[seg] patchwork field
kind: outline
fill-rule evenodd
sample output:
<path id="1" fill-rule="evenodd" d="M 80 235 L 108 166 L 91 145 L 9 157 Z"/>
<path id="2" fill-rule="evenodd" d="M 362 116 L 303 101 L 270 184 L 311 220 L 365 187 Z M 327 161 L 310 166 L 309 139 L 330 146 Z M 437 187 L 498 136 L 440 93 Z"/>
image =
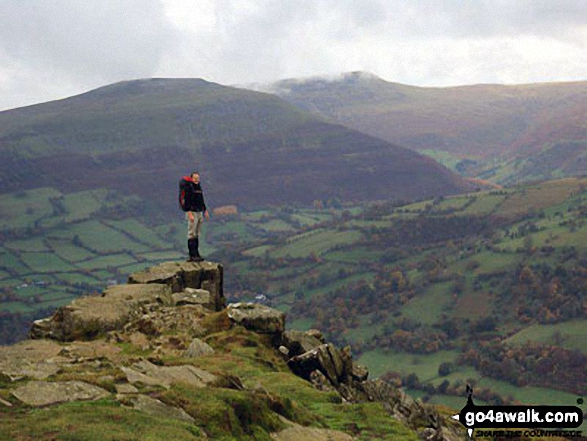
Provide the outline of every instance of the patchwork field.
<path id="1" fill-rule="evenodd" d="M 403 377 L 416 374 L 423 388 L 437 388 L 446 380 L 452 385 L 472 381 L 502 397 L 542 403 L 549 391 L 563 401 L 573 394 L 552 388 L 532 386 L 522 387 L 480 373 L 472 366 L 458 362 L 464 351 L 479 341 L 496 339 L 517 349 L 529 344 L 545 344 L 585 353 L 585 316 L 556 316 L 557 323 L 542 322 L 529 311 L 522 322 L 518 317 L 535 295 L 520 281 L 529 276 L 534 290 L 546 285 L 539 277 L 551 277 L 555 270 L 561 279 L 581 269 L 587 254 L 587 178 L 558 181 L 416 202 L 405 206 L 379 204 L 332 207 L 277 207 L 223 217 L 219 215 L 203 226 L 202 254 L 225 265 L 225 292 L 230 301 L 261 301 L 287 312 L 290 329 L 319 328 L 340 345 L 350 344 L 359 361 L 369 366 L 372 377 L 395 371 Z M 0 248 L 0 311 L 12 320 L 20 316 L 24 323 L 82 294 L 102 291 L 108 284 L 124 282 L 130 273 L 163 261 L 185 259 L 186 232 L 182 212 L 154 225 L 151 218 L 123 211 L 125 197 L 97 190 L 67 196 L 49 188 L 37 191 L 0 196 L 20 217 L 11 217 L 3 205 L 0 214 L 5 239 Z M 410 389 L 433 402 L 454 403 L 461 399 L 450 394 Z M 13 325 L 5 318 L 4 337 L 13 331 Z M 420 342 L 426 342 L 426 353 L 414 351 Z M 439 376 L 440 365 L 450 365 L 449 372 Z M 569 288 L 558 287 L 557 296 Z"/>

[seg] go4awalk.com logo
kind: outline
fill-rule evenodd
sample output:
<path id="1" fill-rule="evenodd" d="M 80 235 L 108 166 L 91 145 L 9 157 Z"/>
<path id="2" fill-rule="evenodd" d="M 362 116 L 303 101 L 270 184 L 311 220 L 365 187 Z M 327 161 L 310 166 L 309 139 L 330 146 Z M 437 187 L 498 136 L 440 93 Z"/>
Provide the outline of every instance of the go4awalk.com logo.
<path id="1" fill-rule="evenodd" d="M 481 436 L 510 438 L 523 437 L 532 437 L 536 436 L 543 437 L 555 436 L 564 437 L 582 437 L 581 431 L 575 430 L 583 423 L 583 411 L 577 406 L 526 406 L 522 405 L 512 406 L 476 406 L 472 399 L 472 389 L 468 387 L 468 398 L 465 407 L 457 414 L 451 418 L 457 420 L 467 428 L 469 437 L 473 437 L 473 432 Z"/>

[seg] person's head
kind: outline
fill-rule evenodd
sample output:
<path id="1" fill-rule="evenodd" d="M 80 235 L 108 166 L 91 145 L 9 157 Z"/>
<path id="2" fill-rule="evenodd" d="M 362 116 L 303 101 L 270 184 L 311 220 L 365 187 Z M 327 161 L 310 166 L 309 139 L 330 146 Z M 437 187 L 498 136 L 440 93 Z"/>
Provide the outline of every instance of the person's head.
<path id="1" fill-rule="evenodd" d="M 192 181 L 197 184 L 200 183 L 200 176 L 198 172 L 192 172 L 191 175 Z"/>

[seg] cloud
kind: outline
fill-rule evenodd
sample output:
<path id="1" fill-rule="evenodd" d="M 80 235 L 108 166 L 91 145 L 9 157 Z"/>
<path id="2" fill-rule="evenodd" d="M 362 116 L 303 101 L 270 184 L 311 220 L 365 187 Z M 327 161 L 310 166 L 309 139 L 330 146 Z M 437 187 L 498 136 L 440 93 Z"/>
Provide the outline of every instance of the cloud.
<path id="1" fill-rule="evenodd" d="M 148 77 L 155 73 L 161 58 L 175 29 L 164 19 L 164 8 L 162 2 L 134 0 L 105 0 L 93 1 L 61 0 L 49 2 L 24 2 L 17 0 L 4 0 L 0 5 L 0 57 L 3 62 L 0 68 L 0 78 L 9 76 L 9 81 L 1 81 L 0 86 L 3 96 L 8 90 L 18 102 L 14 94 L 28 95 L 29 91 L 40 92 L 41 97 L 62 89 L 66 91 L 90 88 L 110 82 L 139 77 Z"/>
<path id="2" fill-rule="evenodd" d="M 587 2 L 580 0 L 445 0 L 441 1 L 415 0 L 132 0 L 56 0 L 49 2 L 23 2 L 19 0 L 0 1 L 0 109 L 62 97 L 124 79 L 151 77 L 200 77 L 225 84 L 274 81 L 284 78 L 336 74 L 355 70 L 370 71 L 388 80 L 420 85 L 448 85 L 487 82 L 524 82 L 587 79 Z"/>

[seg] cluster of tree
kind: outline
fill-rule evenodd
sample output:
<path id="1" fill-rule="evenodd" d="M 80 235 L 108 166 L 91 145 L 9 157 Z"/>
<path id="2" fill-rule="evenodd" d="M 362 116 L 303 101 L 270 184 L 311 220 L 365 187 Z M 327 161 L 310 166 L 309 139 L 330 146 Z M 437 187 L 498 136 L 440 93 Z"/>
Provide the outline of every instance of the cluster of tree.
<path id="1" fill-rule="evenodd" d="M 429 246 L 466 237 L 487 236 L 492 235 L 496 220 L 489 217 L 471 216 L 421 216 L 414 219 L 406 220 L 395 220 L 389 228 L 368 227 L 362 230 L 371 243 L 376 243 L 380 247 L 406 247 Z"/>
<path id="2" fill-rule="evenodd" d="M 519 266 L 516 271 L 511 274 L 509 279 L 510 295 L 517 304 L 517 315 L 523 322 L 532 319 L 537 320 L 541 323 L 552 323 L 570 320 L 576 318 L 585 316 L 584 306 L 587 299 L 587 260 L 576 260 L 572 265 L 565 266 L 561 265 L 553 266 L 546 263 Z"/>
<path id="3" fill-rule="evenodd" d="M 446 333 L 425 327 L 420 327 L 412 331 L 400 329 L 393 330 L 391 333 L 385 333 L 374 336 L 371 345 L 378 348 L 391 348 L 403 352 L 426 354 L 433 353 L 445 348 L 449 342 Z"/>
<path id="4" fill-rule="evenodd" d="M 538 386 L 562 390 L 572 393 L 587 394 L 587 372 L 585 368 L 587 364 L 587 355 L 578 350 L 571 350 L 559 347 L 529 342 L 521 346 L 510 345 L 498 340 L 487 341 L 475 343 L 461 355 L 460 362 L 472 365 L 484 375 L 507 381 L 518 386 Z"/>
<path id="5" fill-rule="evenodd" d="M 300 298 L 294 304 L 291 310 L 292 317 L 305 317 L 312 316 L 316 317 L 316 325 L 321 329 L 336 334 L 359 325 L 358 320 L 358 315 L 376 314 L 396 309 L 411 299 L 415 294 L 405 274 L 400 271 L 379 272 L 372 284 L 363 279 L 356 282 L 349 283 L 326 293 L 314 295 L 310 298 Z"/>

